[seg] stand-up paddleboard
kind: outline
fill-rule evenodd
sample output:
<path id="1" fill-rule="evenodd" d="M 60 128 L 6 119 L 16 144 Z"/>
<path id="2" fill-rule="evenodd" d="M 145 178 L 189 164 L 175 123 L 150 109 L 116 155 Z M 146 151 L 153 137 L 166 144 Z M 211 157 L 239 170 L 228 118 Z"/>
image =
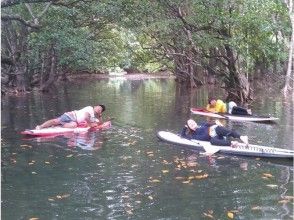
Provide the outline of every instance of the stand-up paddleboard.
<path id="1" fill-rule="evenodd" d="M 94 127 L 85 127 L 67 128 L 61 127 L 59 126 L 46 128 L 40 129 L 36 129 L 30 130 L 28 129 L 21 132 L 21 134 L 31 136 L 53 136 L 69 133 L 82 133 L 95 130 L 99 130 L 106 129 L 111 127 L 111 121 L 107 121 L 102 124 L 98 126 Z"/>
<path id="2" fill-rule="evenodd" d="M 226 119 L 234 121 L 253 122 L 274 122 L 278 120 L 278 118 L 269 116 L 264 116 L 246 115 L 238 115 L 226 114 L 214 113 L 210 112 L 205 109 L 197 108 L 190 108 L 191 112 L 194 114 L 211 117 L 221 119 Z"/>
<path id="3" fill-rule="evenodd" d="M 285 149 L 269 147 L 251 144 L 247 145 L 243 143 L 238 143 L 235 147 L 227 146 L 221 146 L 211 145 L 210 142 L 194 140 L 190 140 L 183 138 L 176 134 L 170 132 L 164 131 L 159 131 L 157 134 L 158 138 L 164 141 L 175 144 L 191 147 L 198 150 L 207 152 L 209 154 L 213 154 L 218 152 L 221 153 L 236 155 L 245 156 L 263 157 L 268 158 L 286 158 L 293 159 L 294 155 L 294 151 Z"/>

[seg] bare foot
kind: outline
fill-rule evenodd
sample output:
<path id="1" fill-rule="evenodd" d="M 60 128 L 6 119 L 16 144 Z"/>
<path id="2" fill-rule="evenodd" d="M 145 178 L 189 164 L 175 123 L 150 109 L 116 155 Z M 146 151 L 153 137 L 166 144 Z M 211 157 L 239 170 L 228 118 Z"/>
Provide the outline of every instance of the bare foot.
<path id="1" fill-rule="evenodd" d="M 251 109 L 247 109 L 247 113 L 250 115 L 252 115 L 252 110 Z"/>
<path id="2" fill-rule="evenodd" d="M 231 141 L 231 146 L 232 148 L 236 148 L 237 147 L 239 142 L 235 141 Z"/>

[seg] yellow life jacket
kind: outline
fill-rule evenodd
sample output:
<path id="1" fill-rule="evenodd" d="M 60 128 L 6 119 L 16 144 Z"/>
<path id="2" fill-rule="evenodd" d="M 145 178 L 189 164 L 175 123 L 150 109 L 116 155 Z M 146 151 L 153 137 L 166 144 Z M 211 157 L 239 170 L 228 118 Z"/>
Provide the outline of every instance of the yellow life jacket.
<path id="1" fill-rule="evenodd" d="M 211 105 L 209 104 L 207 105 L 206 110 L 211 111 L 209 112 L 222 113 L 227 113 L 227 109 L 226 102 L 225 104 L 222 100 L 218 99 L 216 102 L 216 103 L 215 107 L 211 107 Z"/>

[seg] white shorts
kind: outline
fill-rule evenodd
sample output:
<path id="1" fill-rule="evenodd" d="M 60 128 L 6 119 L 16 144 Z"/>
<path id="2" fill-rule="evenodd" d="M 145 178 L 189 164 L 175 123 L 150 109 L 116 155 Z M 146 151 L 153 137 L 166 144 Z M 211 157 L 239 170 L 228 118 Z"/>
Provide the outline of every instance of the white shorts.
<path id="1" fill-rule="evenodd" d="M 237 106 L 237 104 L 235 102 L 231 101 L 228 103 L 228 113 L 231 114 L 232 114 L 232 111 L 233 107 Z"/>

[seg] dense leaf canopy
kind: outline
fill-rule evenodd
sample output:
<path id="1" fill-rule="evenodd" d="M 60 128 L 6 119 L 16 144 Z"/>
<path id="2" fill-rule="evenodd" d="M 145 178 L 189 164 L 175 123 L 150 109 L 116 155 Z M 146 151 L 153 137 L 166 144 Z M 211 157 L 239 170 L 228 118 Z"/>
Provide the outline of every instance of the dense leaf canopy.
<path id="1" fill-rule="evenodd" d="M 28 67 L 22 73 L 26 81 L 32 81 L 33 77 L 50 72 L 50 66 L 60 73 L 68 71 L 77 72 L 84 70 L 91 72 L 103 71 L 118 67 L 123 68 L 131 68 L 139 70 L 155 71 L 162 68 L 170 70 L 175 73 L 178 79 L 191 82 L 191 86 L 203 81 L 203 76 L 212 75 L 222 79 L 227 87 L 242 88 L 239 75 L 253 76 L 259 73 L 274 73 L 281 72 L 287 60 L 288 45 L 291 32 L 291 26 L 286 5 L 279 1 L 269 0 L 230 1 L 226 0 L 214 0 L 210 1 L 198 0 L 162 0 L 156 1 L 140 0 L 122 0 L 94 1 L 90 0 L 28 1 L 5 0 L 1 2 L 2 10 L 2 61 L 6 64 L 13 63 L 14 67 L 8 67 L 4 73 L 8 75 L 18 70 L 17 66 L 24 66 Z M 54 65 L 49 58 L 55 56 Z"/>

